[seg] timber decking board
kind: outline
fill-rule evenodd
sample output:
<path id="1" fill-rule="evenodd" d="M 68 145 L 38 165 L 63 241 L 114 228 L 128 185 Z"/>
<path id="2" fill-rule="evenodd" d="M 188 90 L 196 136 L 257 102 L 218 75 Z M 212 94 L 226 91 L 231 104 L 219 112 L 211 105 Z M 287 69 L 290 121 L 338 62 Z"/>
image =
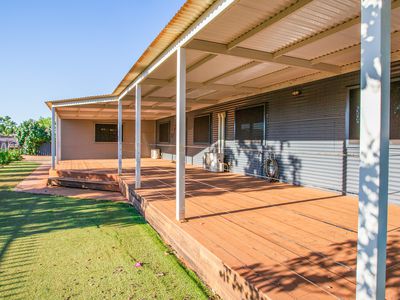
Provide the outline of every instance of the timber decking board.
<path id="1" fill-rule="evenodd" d="M 224 263 L 226 270 L 218 270 L 225 281 L 234 288 L 243 287 L 228 270 L 234 271 L 264 295 L 273 299 L 332 299 L 336 298 L 351 299 L 355 297 L 355 281 L 358 203 L 356 197 L 346 196 L 327 191 L 278 183 L 269 183 L 260 179 L 229 173 L 210 173 L 196 167 L 186 166 L 186 202 L 188 223 L 179 223 L 175 221 L 175 164 L 170 161 L 142 159 L 142 188 L 135 191 L 143 200 L 142 204 L 153 212 L 147 216 L 165 235 L 172 234 L 171 230 L 178 228 L 190 236 Z M 400 207 L 390 205 L 388 226 L 387 299 L 400 299 Z M 91 161 L 63 161 L 57 168 L 116 174 L 117 160 L 93 160 Z M 128 173 L 119 177 L 133 189 L 134 180 L 134 160 L 124 159 L 124 171 Z M 184 252 L 185 247 L 190 248 L 187 240 L 178 237 L 174 245 Z M 255 298 L 257 293 L 250 289 L 250 294 L 243 289 L 243 298 L 248 299 Z M 212 270 L 205 266 L 204 270 L 197 268 L 198 273 L 206 277 Z M 185 258 L 189 260 L 197 259 L 186 252 Z M 221 267 L 215 262 L 215 269 Z"/>

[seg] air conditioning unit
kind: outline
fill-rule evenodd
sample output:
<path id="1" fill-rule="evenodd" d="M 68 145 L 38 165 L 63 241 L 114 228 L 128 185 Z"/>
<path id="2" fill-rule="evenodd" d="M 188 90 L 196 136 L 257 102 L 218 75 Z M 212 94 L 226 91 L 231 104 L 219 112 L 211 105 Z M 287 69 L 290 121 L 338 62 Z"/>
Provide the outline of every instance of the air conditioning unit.
<path id="1" fill-rule="evenodd" d="M 205 169 L 212 172 L 224 172 L 224 153 L 207 152 L 204 155 L 203 159 L 203 163 L 204 169 Z"/>
<path id="2" fill-rule="evenodd" d="M 154 159 L 160 159 L 161 157 L 161 153 L 160 149 L 151 149 L 151 158 Z"/>

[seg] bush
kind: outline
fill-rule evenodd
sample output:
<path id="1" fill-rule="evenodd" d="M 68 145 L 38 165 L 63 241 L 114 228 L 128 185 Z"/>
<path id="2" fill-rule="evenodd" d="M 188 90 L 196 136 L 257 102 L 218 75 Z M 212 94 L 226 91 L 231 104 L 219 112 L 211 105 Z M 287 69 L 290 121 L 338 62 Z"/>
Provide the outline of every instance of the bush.
<path id="1" fill-rule="evenodd" d="M 9 151 L 7 151 L 1 150 L 0 153 L 0 165 L 4 165 L 9 163 L 10 161 L 10 156 Z"/>
<path id="2" fill-rule="evenodd" d="M 37 155 L 40 147 L 44 143 L 49 142 L 51 138 L 51 118 L 41 118 L 37 121 L 32 119 L 22 122 L 17 129 L 16 136 L 19 144 L 24 154 Z"/>
<path id="3" fill-rule="evenodd" d="M 8 151 L 10 155 L 11 161 L 18 161 L 22 160 L 22 151 L 19 149 L 13 149 Z"/>
<path id="4" fill-rule="evenodd" d="M 4 165 L 8 164 L 13 161 L 18 161 L 22 159 L 21 151 L 18 149 L 14 149 L 12 150 L 1 150 L 0 153 L 0 165 Z"/>

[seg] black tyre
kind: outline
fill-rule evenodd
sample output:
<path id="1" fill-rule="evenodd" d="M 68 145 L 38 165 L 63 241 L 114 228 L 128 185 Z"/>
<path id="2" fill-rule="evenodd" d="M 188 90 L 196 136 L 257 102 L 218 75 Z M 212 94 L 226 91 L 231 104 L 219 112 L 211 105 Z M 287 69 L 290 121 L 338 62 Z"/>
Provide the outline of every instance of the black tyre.
<path id="1" fill-rule="evenodd" d="M 279 175 L 279 169 L 277 161 L 274 159 L 271 158 L 267 159 L 264 165 L 264 172 L 267 177 L 271 180 L 275 180 L 278 179 Z"/>

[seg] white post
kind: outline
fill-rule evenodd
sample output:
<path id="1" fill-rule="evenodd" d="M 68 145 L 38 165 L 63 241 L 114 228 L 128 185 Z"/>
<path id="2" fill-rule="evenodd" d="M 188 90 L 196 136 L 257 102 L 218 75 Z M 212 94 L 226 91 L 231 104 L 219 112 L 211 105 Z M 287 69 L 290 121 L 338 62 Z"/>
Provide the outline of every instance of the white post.
<path id="1" fill-rule="evenodd" d="M 136 93 L 135 102 L 136 100 L 135 107 L 136 111 L 135 140 L 135 157 L 136 161 L 135 174 L 135 188 L 138 189 L 141 187 L 141 85 L 136 85 Z"/>
<path id="2" fill-rule="evenodd" d="M 61 159 L 61 118 L 56 113 L 57 118 L 56 116 L 56 162 L 58 165 L 58 163 Z"/>
<path id="3" fill-rule="evenodd" d="M 218 122 L 218 133 L 217 148 L 217 152 L 220 153 L 221 153 L 221 133 L 222 135 L 221 130 L 221 117 L 220 113 L 217 114 Z"/>
<path id="4" fill-rule="evenodd" d="M 221 128 L 222 135 L 221 140 L 222 138 L 221 145 L 221 153 L 224 154 L 225 142 L 225 128 L 226 116 L 226 112 L 222 112 L 224 113 L 221 113 L 221 117 L 222 121 Z"/>
<path id="5" fill-rule="evenodd" d="M 122 132 L 122 100 L 118 99 L 118 175 L 122 174 Z"/>
<path id="6" fill-rule="evenodd" d="M 224 112 L 220 112 L 222 113 L 218 113 L 218 153 L 224 153 L 225 135 L 225 123 L 226 113 Z"/>
<path id="7" fill-rule="evenodd" d="M 56 164 L 56 142 L 55 137 L 56 139 L 56 135 L 55 128 L 56 130 L 55 121 L 55 108 L 56 107 L 52 106 L 51 111 L 51 152 L 51 169 L 53 169 L 54 171 Z"/>
<path id="8" fill-rule="evenodd" d="M 391 0 L 362 0 L 361 5 L 361 93 L 360 126 L 360 156 L 359 203 L 357 274 L 357 300 L 385 299 L 386 248 L 387 240 L 388 183 L 389 128 L 390 112 L 390 32 Z"/>
<path id="9" fill-rule="evenodd" d="M 177 86 L 176 99 L 176 219 L 182 222 L 185 218 L 185 154 L 186 122 L 186 57 L 184 48 L 178 48 L 177 53 L 177 71 L 176 82 Z"/>

